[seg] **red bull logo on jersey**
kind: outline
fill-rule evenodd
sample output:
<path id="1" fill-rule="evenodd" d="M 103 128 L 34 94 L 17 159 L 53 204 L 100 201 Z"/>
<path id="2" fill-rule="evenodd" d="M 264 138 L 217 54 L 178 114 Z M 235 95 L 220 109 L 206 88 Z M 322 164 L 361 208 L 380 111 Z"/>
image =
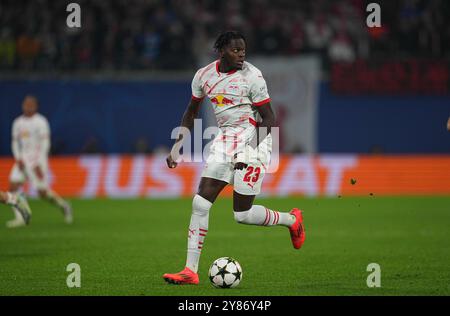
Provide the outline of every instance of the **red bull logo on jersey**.
<path id="1" fill-rule="evenodd" d="M 222 95 L 218 95 L 210 99 L 211 103 L 215 104 L 216 106 L 221 107 L 227 105 L 234 105 L 234 102 L 230 99 L 227 98 Z"/>

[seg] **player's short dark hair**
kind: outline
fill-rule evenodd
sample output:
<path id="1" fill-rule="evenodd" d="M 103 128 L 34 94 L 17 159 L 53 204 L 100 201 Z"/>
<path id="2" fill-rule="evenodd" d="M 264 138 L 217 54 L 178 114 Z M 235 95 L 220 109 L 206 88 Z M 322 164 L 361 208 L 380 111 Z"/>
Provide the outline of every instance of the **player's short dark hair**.
<path id="1" fill-rule="evenodd" d="M 243 39 L 246 45 L 246 40 L 244 36 L 240 32 L 236 31 L 227 31 L 222 33 L 221 33 L 216 40 L 214 46 L 215 51 L 219 51 L 226 46 L 234 39 Z"/>

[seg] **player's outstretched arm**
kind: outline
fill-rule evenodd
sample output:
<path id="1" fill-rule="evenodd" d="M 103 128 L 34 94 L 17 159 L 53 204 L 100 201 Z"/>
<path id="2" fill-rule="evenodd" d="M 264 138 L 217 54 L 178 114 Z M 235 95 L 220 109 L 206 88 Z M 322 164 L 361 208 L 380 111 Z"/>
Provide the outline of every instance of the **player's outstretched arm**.
<path id="1" fill-rule="evenodd" d="M 181 127 L 184 127 L 190 130 L 193 128 L 195 118 L 197 118 L 202 100 L 191 99 L 183 115 L 181 123 Z M 166 160 L 167 164 L 169 168 L 175 168 L 178 166 L 176 161 L 178 157 L 182 143 L 183 138 L 183 134 L 181 132 L 177 138 L 174 145 L 172 147 L 171 151 Z"/>
<path id="2" fill-rule="evenodd" d="M 267 130 L 267 132 L 260 135 L 260 131 L 261 130 L 257 129 L 257 134 L 256 139 L 252 140 L 252 145 L 255 149 L 271 132 L 271 128 L 275 126 L 275 116 L 271 106 L 271 102 L 268 102 L 263 105 L 256 107 L 262 119 L 262 123 L 259 123 L 259 127 Z"/>
<path id="3" fill-rule="evenodd" d="M 25 166 L 23 161 L 22 158 L 21 148 L 19 142 L 19 134 L 20 130 L 17 122 L 16 120 L 13 124 L 11 146 L 13 155 L 20 170 L 25 170 Z"/>
<path id="4" fill-rule="evenodd" d="M 250 145 L 253 149 L 257 148 L 262 141 L 271 133 L 271 129 L 275 124 L 275 116 L 271 107 L 270 102 L 266 103 L 266 104 L 256 107 L 262 119 L 262 121 L 256 131 L 257 132 L 254 138 L 250 141 Z M 241 170 L 247 168 L 248 164 L 244 162 L 236 162 L 234 168 L 236 170 Z M 239 159 L 237 153 L 234 159 Z M 258 129 L 263 128 L 262 130 Z"/>

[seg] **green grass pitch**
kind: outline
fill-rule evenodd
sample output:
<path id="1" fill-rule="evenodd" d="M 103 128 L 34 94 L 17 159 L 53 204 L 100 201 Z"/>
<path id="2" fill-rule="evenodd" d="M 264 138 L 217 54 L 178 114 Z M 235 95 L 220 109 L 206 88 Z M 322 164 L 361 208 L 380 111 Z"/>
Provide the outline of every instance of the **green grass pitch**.
<path id="1" fill-rule="evenodd" d="M 244 295 L 266 296 L 329 295 L 450 295 L 450 197 L 370 197 L 356 198 L 296 198 L 258 199 L 256 203 L 279 210 L 288 210 L 294 206 L 304 210 L 307 238 L 302 250 L 293 250 L 288 231 L 285 227 L 262 227 L 241 225 L 234 222 L 231 199 L 219 198 L 211 210 L 209 229 L 200 264 L 200 286 L 177 286 L 165 284 L 162 273 L 180 271 L 184 266 L 191 205 L 191 199 L 167 200 L 72 200 L 75 212 L 75 223 L 71 226 L 65 225 L 58 210 L 42 201 L 30 201 L 34 210 L 32 224 L 28 227 L 9 231 L 3 224 L 13 216 L 6 206 L 0 206 L 0 295 L 147 295 L 151 296 Z M 231 255 L 243 266 L 243 280 L 236 289 L 216 289 L 211 286 L 207 277 L 208 268 L 215 258 Z M 73 262 L 81 265 L 81 288 L 68 288 L 66 266 Z M 369 274 L 366 270 L 369 263 L 378 263 L 381 268 L 381 288 L 367 288 L 366 281 Z"/>

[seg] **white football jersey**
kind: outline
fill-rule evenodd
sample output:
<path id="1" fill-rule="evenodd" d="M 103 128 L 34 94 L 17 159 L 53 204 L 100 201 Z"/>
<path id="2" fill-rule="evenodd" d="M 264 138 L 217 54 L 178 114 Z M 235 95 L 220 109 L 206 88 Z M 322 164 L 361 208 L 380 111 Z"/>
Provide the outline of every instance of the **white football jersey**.
<path id="1" fill-rule="evenodd" d="M 267 86 L 260 70 L 248 62 L 244 62 L 242 70 L 234 70 L 227 73 L 223 73 L 219 72 L 219 65 L 220 61 L 216 60 L 205 67 L 198 70 L 193 79 L 192 84 L 192 99 L 199 100 L 208 97 L 214 109 L 218 126 L 222 134 L 216 137 L 216 141 L 221 141 L 231 143 L 227 151 L 231 154 L 230 149 L 234 151 L 244 143 L 249 143 L 256 133 L 256 128 L 257 124 L 261 119 L 255 107 L 263 105 L 270 102 Z"/>
<path id="2" fill-rule="evenodd" d="M 25 164 L 34 165 L 47 158 L 50 144 L 50 131 L 49 124 L 46 118 L 40 114 L 37 113 L 30 117 L 22 116 L 15 119 L 13 123 L 12 133 L 13 151 L 16 160 L 22 160 Z"/>

